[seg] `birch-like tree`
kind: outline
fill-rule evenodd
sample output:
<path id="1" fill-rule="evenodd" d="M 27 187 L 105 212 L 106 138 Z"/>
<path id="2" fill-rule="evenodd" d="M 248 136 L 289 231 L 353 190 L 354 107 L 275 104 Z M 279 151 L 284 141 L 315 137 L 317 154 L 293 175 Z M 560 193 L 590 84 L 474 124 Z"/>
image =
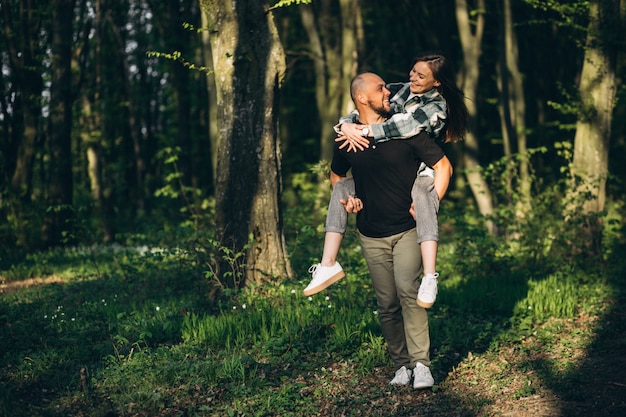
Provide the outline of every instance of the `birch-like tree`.
<path id="1" fill-rule="evenodd" d="M 278 134 L 278 100 L 285 69 L 285 57 L 272 14 L 264 3 L 256 0 L 200 0 L 200 5 L 207 17 L 215 79 L 218 114 L 219 140 L 216 186 L 216 240 L 235 254 L 245 252 L 246 282 L 260 282 L 292 275 L 284 243 L 282 213 L 280 203 L 281 185 L 280 152 Z M 229 271 L 227 261 L 218 273 L 231 286 L 242 284 L 239 277 Z"/>

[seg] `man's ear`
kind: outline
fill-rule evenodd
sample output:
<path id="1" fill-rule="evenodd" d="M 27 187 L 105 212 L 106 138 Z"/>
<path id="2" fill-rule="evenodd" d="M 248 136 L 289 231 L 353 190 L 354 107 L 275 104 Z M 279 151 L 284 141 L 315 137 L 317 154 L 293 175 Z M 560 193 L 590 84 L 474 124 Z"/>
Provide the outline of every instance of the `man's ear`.
<path id="1" fill-rule="evenodd" d="M 367 104 L 367 100 L 364 96 L 363 94 L 357 94 L 357 100 L 362 104 Z"/>

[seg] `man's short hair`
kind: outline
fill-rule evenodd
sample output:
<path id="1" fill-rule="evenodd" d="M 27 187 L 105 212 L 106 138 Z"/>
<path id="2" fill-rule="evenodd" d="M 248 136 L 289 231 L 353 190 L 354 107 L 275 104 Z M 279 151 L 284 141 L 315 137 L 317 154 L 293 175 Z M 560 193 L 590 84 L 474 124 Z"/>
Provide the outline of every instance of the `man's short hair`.
<path id="1" fill-rule="evenodd" d="M 351 97 L 354 103 L 356 104 L 356 97 L 358 93 L 362 90 L 364 83 L 363 74 L 357 74 L 352 80 L 350 86 L 350 91 Z"/>

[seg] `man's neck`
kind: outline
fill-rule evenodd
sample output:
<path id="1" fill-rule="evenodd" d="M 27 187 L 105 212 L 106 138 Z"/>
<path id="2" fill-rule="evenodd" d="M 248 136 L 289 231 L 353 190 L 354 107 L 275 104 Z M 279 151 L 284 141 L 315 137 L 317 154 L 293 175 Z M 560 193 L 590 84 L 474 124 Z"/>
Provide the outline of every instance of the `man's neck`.
<path id="1" fill-rule="evenodd" d="M 374 111 L 371 108 L 367 107 L 365 108 L 357 109 L 359 112 L 359 120 L 361 124 L 365 124 L 369 125 L 372 124 L 381 123 L 387 120 L 387 117 L 378 113 Z"/>

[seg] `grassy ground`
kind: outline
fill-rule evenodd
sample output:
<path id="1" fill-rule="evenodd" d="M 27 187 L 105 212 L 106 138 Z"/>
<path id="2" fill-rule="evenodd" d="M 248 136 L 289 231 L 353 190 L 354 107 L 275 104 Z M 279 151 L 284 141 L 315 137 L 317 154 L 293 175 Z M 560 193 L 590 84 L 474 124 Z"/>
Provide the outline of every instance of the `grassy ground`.
<path id="1" fill-rule="evenodd" d="M 537 273 L 526 267 L 516 267 L 509 257 L 495 254 L 479 271 L 443 270 L 438 301 L 430 312 L 433 370 L 436 388 L 418 391 L 409 387 L 393 388 L 387 384 L 395 371 L 388 360 L 375 313 L 375 302 L 366 269 L 359 256 L 346 256 L 348 277 L 324 293 L 308 298 L 300 295 L 308 277 L 292 280 L 207 302 L 210 286 L 196 257 L 180 252 L 146 252 L 95 248 L 34 255 L 1 273 L 0 307 L 0 416 L 545 416 L 626 416 L 626 315 L 623 264 L 618 255 L 595 276 L 573 267 L 566 272 Z M 441 248 L 441 265 L 453 265 L 445 260 L 465 258 L 467 263 L 455 262 L 455 268 L 471 268 L 472 254 L 450 247 Z"/>

